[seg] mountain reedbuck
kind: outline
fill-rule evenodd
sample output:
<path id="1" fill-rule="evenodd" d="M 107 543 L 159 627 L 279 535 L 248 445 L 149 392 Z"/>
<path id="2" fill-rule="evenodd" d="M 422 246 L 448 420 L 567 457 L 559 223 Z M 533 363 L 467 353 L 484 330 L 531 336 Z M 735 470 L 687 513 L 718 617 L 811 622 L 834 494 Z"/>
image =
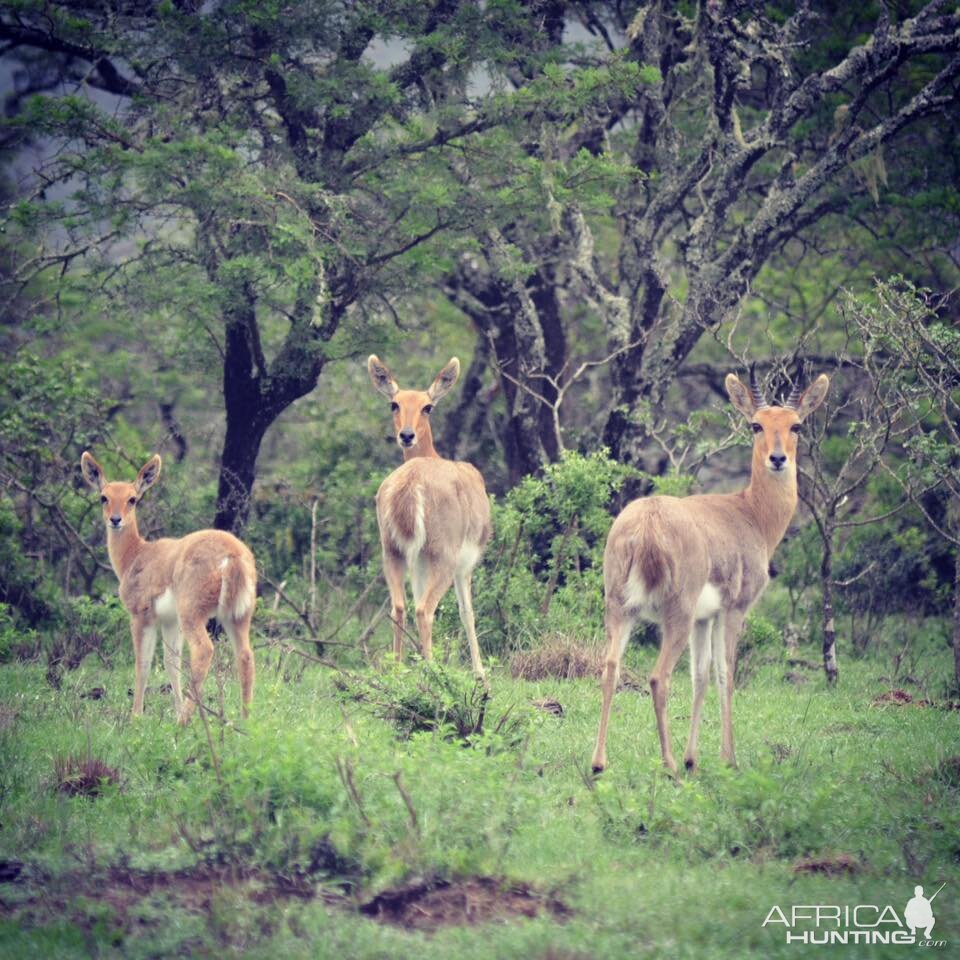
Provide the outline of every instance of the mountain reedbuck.
<path id="1" fill-rule="evenodd" d="M 102 468 L 88 452 L 82 453 L 81 468 L 85 481 L 100 493 L 110 560 L 119 581 L 119 596 L 130 615 L 135 661 L 134 716 L 142 715 L 146 683 L 154 655 L 158 624 L 163 634 L 164 663 L 180 725 L 188 723 L 212 659 L 214 646 L 206 630 L 207 619 L 216 617 L 233 644 L 241 685 L 243 717 L 247 716 L 254 686 L 254 657 L 248 632 L 255 605 L 257 575 L 253 554 L 239 539 L 224 531 L 206 529 L 175 539 L 146 540 L 137 532 L 136 507 L 146 490 L 156 482 L 162 462 L 156 454 L 142 467 L 134 483 L 106 480 Z M 191 665 L 190 696 L 185 704 L 180 681 L 182 641 L 185 636 L 189 644 Z"/>
<path id="2" fill-rule="evenodd" d="M 594 773 L 606 768 L 606 740 L 611 704 L 618 681 L 620 661 L 635 622 L 641 617 L 661 625 L 661 648 L 649 680 L 664 766 L 676 772 L 666 712 L 671 675 L 689 639 L 693 700 L 690 731 L 683 761 L 688 769 L 695 767 L 701 714 L 712 660 L 720 698 L 722 731 L 721 758 L 735 765 L 732 725 L 733 679 L 737 644 L 745 615 L 766 586 L 771 556 L 784 535 L 797 506 L 796 453 L 800 424 L 824 401 L 830 382 L 822 373 L 802 395 L 796 384 L 782 407 L 766 404 L 751 371 L 750 390 L 732 373 L 724 381 L 730 401 L 749 420 L 754 436 L 750 485 L 738 493 L 693 495 L 688 497 L 656 496 L 632 501 L 617 517 L 608 536 L 604 558 L 606 660 L 602 683 L 602 707 L 597 741 L 592 763 Z"/>
<path id="3" fill-rule="evenodd" d="M 390 371 L 374 354 L 368 358 L 368 373 L 376 390 L 390 400 L 397 440 L 406 461 L 383 481 L 376 494 L 377 516 L 382 546 L 384 573 L 391 597 L 395 656 L 402 657 L 405 610 L 405 573 L 409 569 L 415 602 L 416 620 L 422 655 L 429 660 L 432 653 L 432 627 L 436 608 L 452 583 L 455 588 L 461 620 L 468 640 L 473 671 L 479 678 L 484 675 L 475 628 L 471 592 L 471 575 L 491 534 L 490 506 L 481 474 L 472 464 L 440 458 L 433 445 L 429 416 L 434 404 L 450 391 L 460 375 L 459 359 L 450 359 L 426 391 L 401 390 Z"/>

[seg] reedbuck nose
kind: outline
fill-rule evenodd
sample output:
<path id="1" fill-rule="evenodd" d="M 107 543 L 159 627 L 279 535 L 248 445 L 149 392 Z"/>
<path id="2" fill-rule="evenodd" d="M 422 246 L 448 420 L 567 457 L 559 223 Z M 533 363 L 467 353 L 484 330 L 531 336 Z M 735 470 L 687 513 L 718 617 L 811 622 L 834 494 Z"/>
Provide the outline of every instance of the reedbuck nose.
<path id="1" fill-rule="evenodd" d="M 121 516 L 115 514 L 110 517 L 110 525 L 116 528 L 120 527 L 122 520 Z"/>
<path id="2" fill-rule="evenodd" d="M 786 454 L 772 453 L 769 458 L 774 469 L 779 470 L 783 468 L 787 460 Z"/>
<path id="3" fill-rule="evenodd" d="M 401 443 L 405 446 L 409 446 L 415 441 L 415 432 L 408 428 L 400 429 L 398 436 Z"/>

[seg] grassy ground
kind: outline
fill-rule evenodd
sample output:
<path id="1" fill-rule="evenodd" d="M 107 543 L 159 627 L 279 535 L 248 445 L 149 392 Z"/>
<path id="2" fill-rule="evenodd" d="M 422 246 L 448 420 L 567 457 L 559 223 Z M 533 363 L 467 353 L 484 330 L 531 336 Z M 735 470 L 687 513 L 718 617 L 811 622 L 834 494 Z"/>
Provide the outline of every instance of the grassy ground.
<path id="1" fill-rule="evenodd" d="M 699 773 L 673 781 L 660 768 L 649 696 L 623 689 L 615 702 L 609 746 L 610 769 L 595 783 L 587 775 L 598 712 L 598 684 L 592 680 L 515 681 L 495 669 L 483 734 L 466 746 L 446 728 L 401 737 L 385 713 L 389 699 L 407 691 L 469 713 L 456 699 L 470 684 L 457 671 L 427 680 L 416 670 L 369 687 L 373 671 L 343 683 L 326 668 L 311 665 L 298 680 L 284 674 L 291 666 L 262 655 L 253 715 L 248 723 L 175 726 L 160 672 L 154 674 L 144 719 L 129 718 L 132 668 L 107 669 L 90 658 L 54 691 L 38 665 L 0 666 L 0 957 L 193 956 L 417 958 L 782 957 L 811 955 L 811 948 L 785 943 L 784 927 L 762 924 L 773 906 L 891 904 L 900 916 L 917 882 L 929 893 L 947 881 L 934 907 L 944 956 L 960 941 L 960 710 L 872 701 L 895 685 L 920 699 L 918 687 L 888 679 L 880 662 L 845 662 L 839 689 L 826 690 L 819 672 L 773 656 L 752 658 L 753 672 L 735 698 L 738 771 L 719 764 L 716 693 L 708 695 Z M 675 741 L 682 750 L 691 695 L 680 667 L 671 702 Z M 820 947 L 821 956 L 899 957 L 920 947 L 864 945 Z M 238 687 L 225 682 L 227 718 L 237 718 Z M 81 783 L 88 760 L 101 761 L 101 783 Z M 562 704 L 562 717 L 530 706 L 544 697 Z M 359 908 L 398 913 L 402 925 L 371 918 Z M 654 651 L 642 648 L 631 665 L 642 675 Z M 947 653 L 927 667 L 942 677 L 950 672 Z"/>

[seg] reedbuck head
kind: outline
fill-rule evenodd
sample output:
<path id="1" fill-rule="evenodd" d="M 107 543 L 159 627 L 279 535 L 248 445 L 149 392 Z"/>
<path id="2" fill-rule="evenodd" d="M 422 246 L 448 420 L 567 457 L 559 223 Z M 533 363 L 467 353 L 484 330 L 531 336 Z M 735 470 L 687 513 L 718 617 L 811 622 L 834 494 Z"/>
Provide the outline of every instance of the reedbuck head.
<path id="1" fill-rule="evenodd" d="M 749 390 L 733 373 L 726 377 L 725 385 L 731 402 L 748 420 L 754 433 L 753 454 L 754 471 L 759 467 L 768 471 L 771 476 L 795 477 L 798 436 L 803 422 L 825 400 L 830 380 L 822 373 L 805 392 L 800 391 L 798 370 L 792 390 L 782 406 L 770 406 L 764 398 L 755 378 L 754 368 L 751 366 Z"/>
<path id="2" fill-rule="evenodd" d="M 432 450 L 432 436 L 429 423 L 429 416 L 435 403 L 448 393 L 457 381 L 460 371 L 460 362 L 455 356 L 446 364 L 426 391 L 402 390 L 385 364 L 375 355 L 370 355 L 367 365 L 368 372 L 375 389 L 390 400 L 397 442 L 403 450 L 412 450 L 420 445 Z"/>
<path id="3" fill-rule="evenodd" d="M 160 474 L 161 460 L 159 455 L 154 455 L 140 470 L 134 483 L 118 481 L 108 482 L 101 467 L 89 452 L 83 452 L 81 459 L 81 468 L 84 479 L 90 486 L 99 491 L 105 524 L 108 530 L 120 531 L 134 518 L 136 506 L 145 491 L 155 483 Z"/>

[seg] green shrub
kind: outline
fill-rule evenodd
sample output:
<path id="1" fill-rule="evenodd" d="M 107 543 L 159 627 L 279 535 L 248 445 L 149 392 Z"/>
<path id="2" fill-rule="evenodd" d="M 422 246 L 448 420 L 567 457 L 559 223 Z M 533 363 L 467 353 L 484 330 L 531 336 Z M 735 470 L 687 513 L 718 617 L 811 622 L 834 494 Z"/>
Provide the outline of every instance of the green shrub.
<path id="1" fill-rule="evenodd" d="M 474 578 L 475 607 L 485 653 L 497 654 L 528 645 L 530 640 L 551 632 L 589 637 L 601 632 L 603 611 L 602 555 L 611 520 L 610 506 L 614 495 L 633 470 L 611 460 L 604 450 L 588 455 L 568 451 L 560 462 L 547 466 L 542 477 L 527 476 L 493 507 L 494 537 Z M 442 606 L 438 623 L 449 632 L 458 629 L 456 605 L 452 603 Z"/>

